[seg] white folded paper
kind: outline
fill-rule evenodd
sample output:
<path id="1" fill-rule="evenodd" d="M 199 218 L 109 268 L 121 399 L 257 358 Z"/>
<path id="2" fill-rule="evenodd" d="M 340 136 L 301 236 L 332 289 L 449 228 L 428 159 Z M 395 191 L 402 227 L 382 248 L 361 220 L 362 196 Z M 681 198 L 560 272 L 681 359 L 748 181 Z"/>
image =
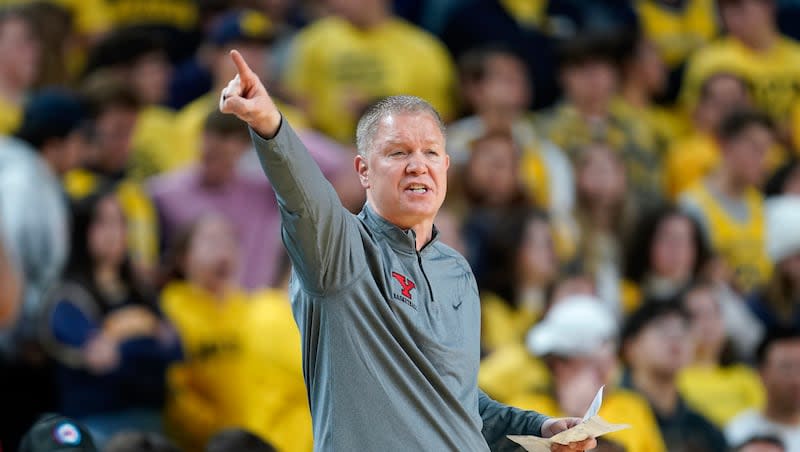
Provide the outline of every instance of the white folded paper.
<path id="1" fill-rule="evenodd" d="M 572 442 L 582 441 L 592 437 L 598 437 L 613 432 L 629 428 L 631 426 L 627 424 L 611 424 L 602 419 L 598 414 L 602 401 L 604 387 L 601 387 L 583 418 L 581 423 L 571 428 L 557 434 L 552 437 L 547 439 L 535 436 L 521 435 L 507 435 L 508 438 L 524 447 L 526 451 L 539 452 L 549 452 L 553 443 L 566 445 Z"/>

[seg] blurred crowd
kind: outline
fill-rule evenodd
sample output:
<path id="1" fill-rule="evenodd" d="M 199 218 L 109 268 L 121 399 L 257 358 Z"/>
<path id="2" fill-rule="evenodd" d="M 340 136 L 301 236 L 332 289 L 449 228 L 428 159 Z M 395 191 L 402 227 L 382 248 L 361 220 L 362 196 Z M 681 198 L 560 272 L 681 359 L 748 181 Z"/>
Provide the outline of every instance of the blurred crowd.
<path id="1" fill-rule="evenodd" d="M 437 221 L 438 239 L 466 255 L 475 274 L 482 302 L 480 387 L 496 400 L 554 416 L 582 416 L 599 388 L 605 385 L 602 418 L 634 427 L 604 437 L 598 450 L 635 452 L 800 451 L 800 42 L 800 0 L 0 0 L 0 385 L 2 450 L 15 451 L 26 430 L 45 438 L 53 420 L 35 421 L 44 413 L 58 413 L 78 421 L 102 451 L 311 451 L 312 439 L 299 336 L 286 290 L 291 268 L 282 246 L 278 203 L 254 153 L 246 124 L 217 111 L 219 92 L 236 73 L 227 52 L 235 47 L 258 73 L 348 209 L 358 213 L 366 198 L 353 169 L 355 122 L 373 101 L 392 94 L 412 94 L 430 101 L 448 123 L 449 191 Z"/>

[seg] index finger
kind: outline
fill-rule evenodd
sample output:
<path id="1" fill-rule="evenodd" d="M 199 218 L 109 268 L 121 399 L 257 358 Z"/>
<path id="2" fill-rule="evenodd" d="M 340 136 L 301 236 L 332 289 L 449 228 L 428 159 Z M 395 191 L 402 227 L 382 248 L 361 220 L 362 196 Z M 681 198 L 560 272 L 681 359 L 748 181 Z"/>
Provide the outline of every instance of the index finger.
<path id="1" fill-rule="evenodd" d="M 230 51 L 230 55 L 237 69 L 241 79 L 250 78 L 255 74 L 253 72 L 242 56 L 237 50 L 234 49 Z"/>

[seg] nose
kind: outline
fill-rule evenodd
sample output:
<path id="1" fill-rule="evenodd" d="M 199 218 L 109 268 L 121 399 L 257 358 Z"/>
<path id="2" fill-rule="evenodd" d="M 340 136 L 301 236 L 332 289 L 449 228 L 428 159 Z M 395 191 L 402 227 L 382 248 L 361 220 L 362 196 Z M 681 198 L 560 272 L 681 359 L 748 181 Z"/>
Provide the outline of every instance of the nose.
<path id="1" fill-rule="evenodd" d="M 406 171 L 407 173 L 416 175 L 423 174 L 427 173 L 427 166 L 421 153 L 415 152 L 410 154 L 407 162 Z"/>

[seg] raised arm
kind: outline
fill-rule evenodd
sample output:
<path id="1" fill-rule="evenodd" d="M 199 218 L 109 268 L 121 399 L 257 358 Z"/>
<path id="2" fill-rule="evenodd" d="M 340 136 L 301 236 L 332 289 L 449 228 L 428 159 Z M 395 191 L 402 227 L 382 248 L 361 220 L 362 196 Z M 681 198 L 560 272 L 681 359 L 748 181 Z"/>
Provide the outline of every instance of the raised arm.
<path id="1" fill-rule="evenodd" d="M 236 76 L 221 93 L 220 108 L 222 112 L 236 115 L 250 126 L 252 138 L 263 168 L 275 191 L 282 217 L 282 231 L 284 243 L 305 289 L 321 293 L 339 288 L 349 283 L 363 264 L 363 259 L 353 258 L 352 234 L 345 233 L 349 222 L 355 223 L 355 218 L 344 209 L 334 188 L 325 178 L 321 170 L 290 126 L 282 117 L 263 84 L 237 51 L 233 49 L 231 56 L 238 72 Z"/>

